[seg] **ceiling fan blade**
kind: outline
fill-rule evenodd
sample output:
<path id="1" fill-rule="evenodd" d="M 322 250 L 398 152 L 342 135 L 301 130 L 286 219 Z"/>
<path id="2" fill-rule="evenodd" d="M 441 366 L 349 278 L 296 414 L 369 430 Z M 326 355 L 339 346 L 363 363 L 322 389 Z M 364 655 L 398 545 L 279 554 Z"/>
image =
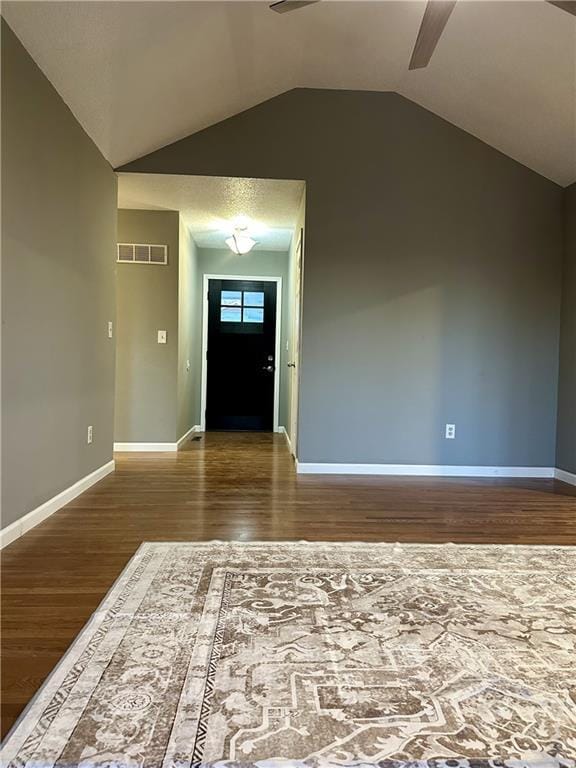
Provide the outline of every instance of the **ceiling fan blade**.
<path id="1" fill-rule="evenodd" d="M 270 9 L 278 13 L 284 13 L 296 10 L 303 7 L 319 2 L 321 0 L 279 0 L 269 5 Z"/>
<path id="2" fill-rule="evenodd" d="M 571 14 L 576 16 L 576 0 L 548 0 L 549 3 Z"/>
<path id="3" fill-rule="evenodd" d="M 413 51 L 409 66 L 410 70 L 422 68 L 427 66 L 456 3 L 456 0 L 429 0 L 426 6 L 424 14 Z"/>

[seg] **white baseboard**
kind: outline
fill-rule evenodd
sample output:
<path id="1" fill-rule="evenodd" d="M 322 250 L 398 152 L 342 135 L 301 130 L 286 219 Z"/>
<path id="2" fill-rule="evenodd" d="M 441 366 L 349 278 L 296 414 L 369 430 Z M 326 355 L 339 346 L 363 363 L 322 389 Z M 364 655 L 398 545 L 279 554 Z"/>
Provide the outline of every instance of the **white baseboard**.
<path id="1" fill-rule="evenodd" d="M 559 480 L 568 484 L 576 485 L 576 474 L 557 468 L 555 470 L 555 478 Z"/>
<path id="2" fill-rule="evenodd" d="M 200 425 L 195 425 L 187 431 L 176 443 L 178 449 L 185 443 L 190 439 L 193 434 L 202 431 Z"/>
<path id="3" fill-rule="evenodd" d="M 292 447 L 290 438 L 288 433 L 285 427 L 284 426 L 280 426 L 278 430 L 279 433 L 284 435 L 285 438 L 287 442 L 289 448 L 292 453 Z"/>
<path id="4" fill-rule="evenodd" d="M 113 471 L 116 463 L 112 460 L 78 481 L 66 489 L 26 514 L 21 518 L 0 531 L 0 550 L 11 543 L 84 492 Z"/>
<path id="5" fill-rule="evenodd" d="M 125 443 L 119 442 L 114 442 L 114 452 L 177 452 L 178 443 L 143 443 L 129 442 Z"/>
<path id="6" fill-rule="evenodd" d="M 576 485 L 576 474 L 558 468 L 540 467 L 507 467 L 420 465 L 366 464 L 320 463 L 308 463 L 296 462 L 298 474 L 335 474 L 455 477 L 547 478 L 554 478 L 569 484 Z M 81 494 L 113 471 L 116 463 L 112 460 L 72 485 L 13 523 L 0 530 L 0 549 L 4 548 Z M 195 425 L 176 443 L 123 443 L 115 444 L 115 450 L 141 451 L 169 450 L 155 446 L 175 446 L 174 451 L 188 439 L 193 433 L 201 431 L 199 425 Z M 290 446 L 290 441 L 286 429 L 280 426 L 279 432 L 285 436 Z M 131 446 L 127 448 L 120 448 L 116 446 Z"/>
<path id="7" fill-rule="evenodd" d="M 429 476 L 442 477 L 492 477 L 515 478 L 553 478 L 555 473 L 554 467 L 523 467 L 424 465 L 368 464 L 320 463 L 309 463 L 297 462 L 297 473 L 302 474 L 339 474 L 362 475 Z"/>
<path id="8" fill-rule="evenodd" d="M 144 443 L 134 442 L 114 442 L 114 452 L 177 452 L 180 447 L 190 438 L 193 433 L 202 431 L 200 425 L 195 425 L 176 442 L 148 442 Z"/>

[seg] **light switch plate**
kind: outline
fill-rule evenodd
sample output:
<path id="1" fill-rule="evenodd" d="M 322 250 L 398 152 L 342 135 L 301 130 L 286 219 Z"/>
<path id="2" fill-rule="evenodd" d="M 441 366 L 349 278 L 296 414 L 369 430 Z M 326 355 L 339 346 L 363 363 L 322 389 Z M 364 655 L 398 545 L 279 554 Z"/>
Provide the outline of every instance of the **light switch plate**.
<path id="1" fill-rule="evenodd" d="M 113 323 L 114 322 L 110 321 L 108 323 L 108 338 L 113 338 Z"/>
<path id="2" fill-rule="evenodd" d="M 167 332 L 164 330 L 158 330 L 158 334 L 157 339 L 158 344 L 166 344 L 167 342 Z"/>

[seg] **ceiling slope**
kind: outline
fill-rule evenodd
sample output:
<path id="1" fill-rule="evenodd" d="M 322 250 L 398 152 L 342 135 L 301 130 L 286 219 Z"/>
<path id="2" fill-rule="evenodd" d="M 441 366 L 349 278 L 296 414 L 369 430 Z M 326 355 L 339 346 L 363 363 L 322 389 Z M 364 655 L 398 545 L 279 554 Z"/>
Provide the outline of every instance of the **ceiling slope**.
<path id="1" fill-rule="evenodd" d="M 576 18 L 546 2 L 458 0 L 427 68 L 409 71 L 408 66 L 424 10 L 425 2 L 318 2 L 291 14 L 275 14 L 262 2 L 5 2 L 2 7 L 4 16 L 105 156 L 116 167 L 296 87 L 398 92 L 557 183 L 567 185 L 576 179 Z"/>

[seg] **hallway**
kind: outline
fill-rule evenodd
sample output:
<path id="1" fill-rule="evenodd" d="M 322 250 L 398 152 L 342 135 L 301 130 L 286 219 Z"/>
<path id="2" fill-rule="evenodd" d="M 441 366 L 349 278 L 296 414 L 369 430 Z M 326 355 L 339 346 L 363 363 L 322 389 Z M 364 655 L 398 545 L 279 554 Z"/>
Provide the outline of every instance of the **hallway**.
<path id="1" fill-rule="evenodd" d="M 550 480 L 489 480 L 383 477 L 297 476 L 283 436 L 269 433 L 210 433 L 190 443 L 177 454 L 117 454 L 117 471 L 2 551 L 3 606 L 2 733 L 6 732 L 94 611 L 139 545 L 145 541 L 246 540 L 295 540 L 528 543 L 576 545 L 576 488 Z"/>

